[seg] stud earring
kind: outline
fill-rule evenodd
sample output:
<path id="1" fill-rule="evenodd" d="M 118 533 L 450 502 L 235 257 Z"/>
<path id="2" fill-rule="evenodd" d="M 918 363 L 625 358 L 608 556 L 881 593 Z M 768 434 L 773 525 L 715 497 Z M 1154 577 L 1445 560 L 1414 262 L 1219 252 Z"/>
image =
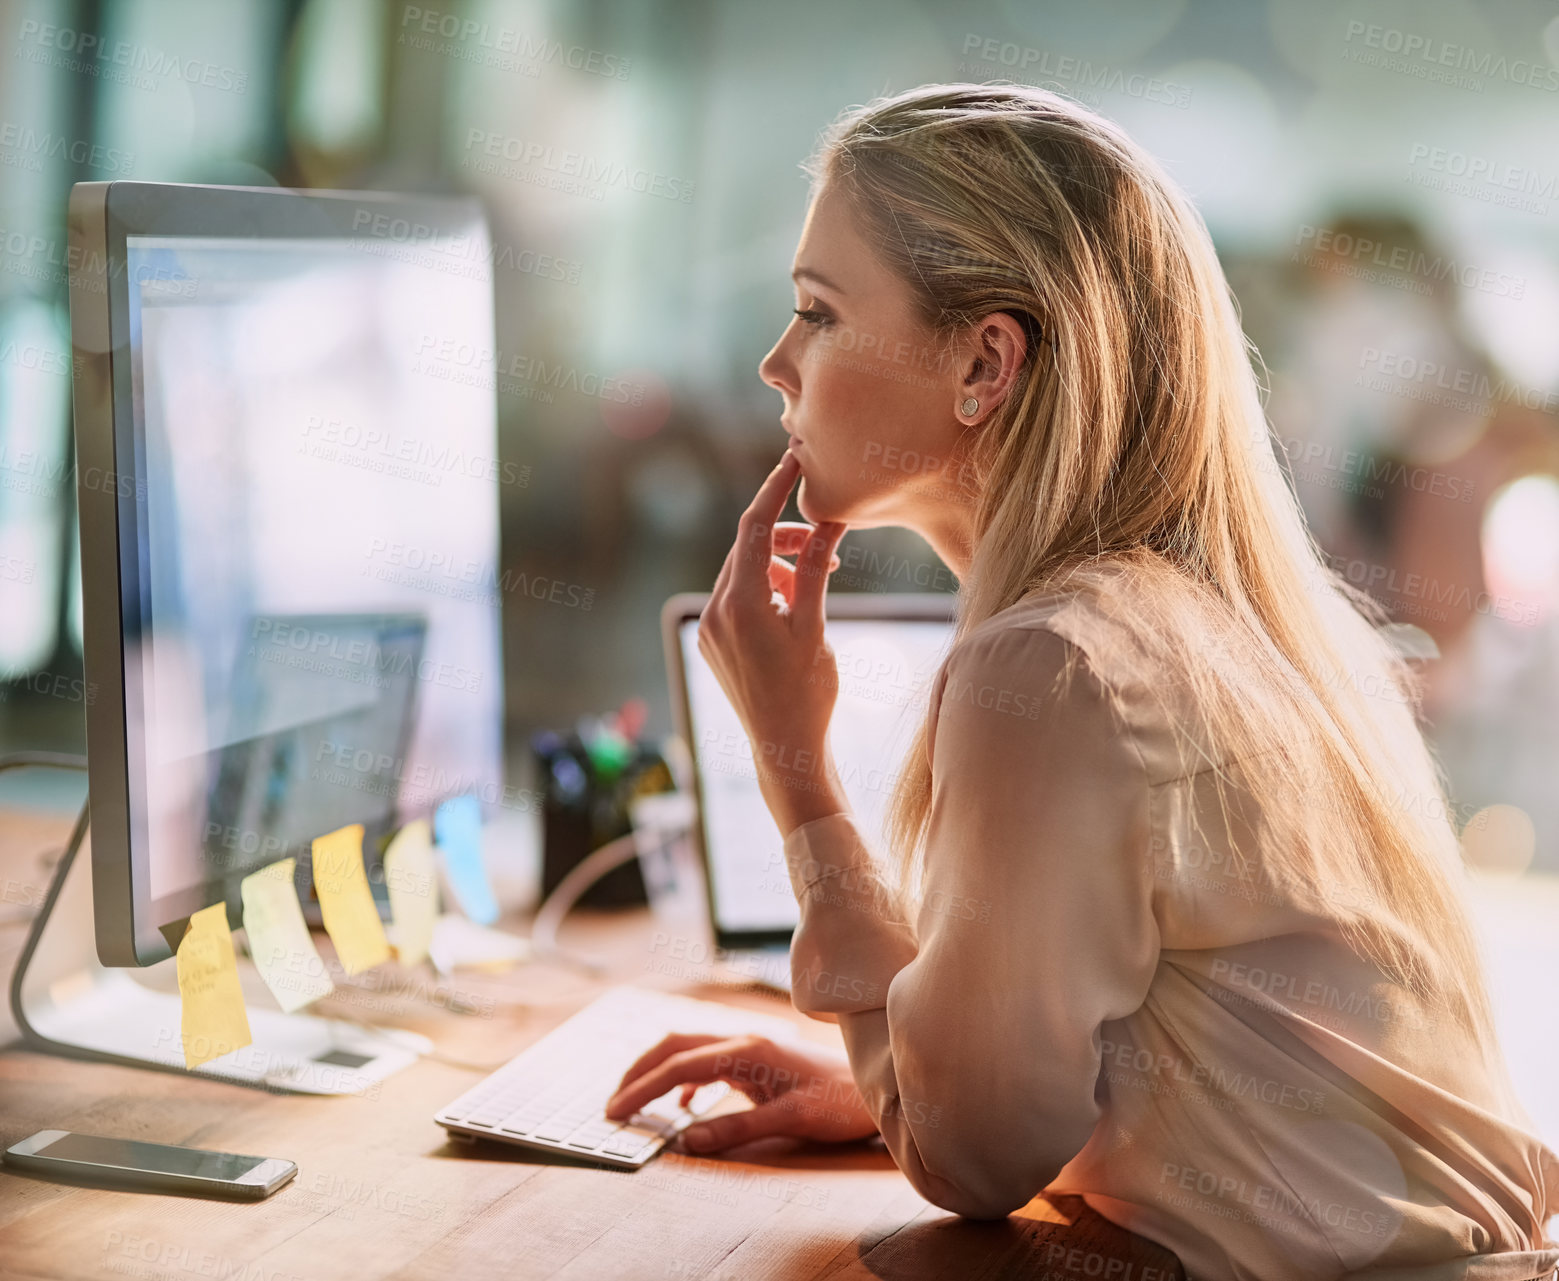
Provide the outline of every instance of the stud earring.
<path id="1" fill-rule="evenodd" d="M 971 396 L 964 399 L 961 404 L 960 408 L 962 413 L 967 416 L 972 416 L 979 410 L 979 401 L 975 398 Z"/>

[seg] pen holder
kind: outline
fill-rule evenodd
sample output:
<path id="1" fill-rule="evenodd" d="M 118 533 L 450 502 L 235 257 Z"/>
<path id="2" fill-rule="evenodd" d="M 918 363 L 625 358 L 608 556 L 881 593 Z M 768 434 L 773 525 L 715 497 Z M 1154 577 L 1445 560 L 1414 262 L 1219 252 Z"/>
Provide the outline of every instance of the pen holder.
<path id="1" fill-rule="evenodd" d="M 544 732 L 531 739 L 543 795 L 543 845 L 541 894 L 545 897 L 593 850 L 632 831 L 630 807 L 637 797 L 673 789 L 671 772 L 656 746 L 641 741 L 630 744 L 619 757 L 604 759 L 588 750 L 580 735 Z M 606 874 L 578 900 L 582 906 L 615 907 L 645 904 L 648 896 L 637 857 Z"/>

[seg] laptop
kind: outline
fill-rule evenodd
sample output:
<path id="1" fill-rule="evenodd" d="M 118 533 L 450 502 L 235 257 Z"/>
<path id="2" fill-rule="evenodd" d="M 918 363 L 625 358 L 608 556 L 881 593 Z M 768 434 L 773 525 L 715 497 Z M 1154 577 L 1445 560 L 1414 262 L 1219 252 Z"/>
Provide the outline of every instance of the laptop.
<path id="1" fill-rule="evenodd" d="M 737 716 L 697 646 L 697 622 L 709 597 L 705 592 L 674 595 L 662 609 L 662 627 L 676 728 L 691 751 L 697 812 L 691 835 L 704 868 L 708 922 L 719 959 L 729 968 L 769 987 L 790 990 L 789 945 L 798 917 L 779 832 L 762 798 L 749 742 Z M 902 761 L 927 707 L 929 691 L 952 640 L 957 597 L 940 593 L 830 593 L 826 599 L 825 633 L 836 657 L 840 686 L 829 737 L 836 767 L 862 835 L 877 851 L 885 850 L 883 822 Z"/>

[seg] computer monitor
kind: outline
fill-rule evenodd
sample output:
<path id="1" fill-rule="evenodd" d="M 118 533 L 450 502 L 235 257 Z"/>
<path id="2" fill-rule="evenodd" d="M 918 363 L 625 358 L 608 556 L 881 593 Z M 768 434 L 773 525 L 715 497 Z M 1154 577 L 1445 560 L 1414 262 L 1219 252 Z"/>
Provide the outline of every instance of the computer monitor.
<path id="1" fill-rule="evenodd" d="M 148 966 L 173 954 L 182 922 L 195 910 L 224 899 L 237 926 L 243 876 L 288 854 L 305 861 L 313 837 L 361 821 L 371 862 L 378 837 L 450 795 L 502 790 L 499 538 L 491 244 L 480 205 L 467 199 L 118 182 L 77 184 L 70 199 L 71 297 L 86 679 L 92 881 L 97 954 L 105 966 Z"/>
<path id="2" fill-rule="evenodd" d="M 753 949 L 788 944 L 799 917 L 783 854 L 782 839 L 761 794 L 752 747 L 736 713 L 697 646 L 697 627 L 708 594 L 688 593 L 672 597 L 663 608 L 662 624 L 677 726 L 692 755 L 698 815 L 693 834 L 704 865 L 711 933 L 721 949 Z M 825 632 L 834 654 L 840 684 L 828 738 L 839 777 L 863 836 L 879 851 L 886 850 L 884 820 L 912 735 L 925 711 L 931 686 L 951 644 L 956 605 L 953 595 L 932 593 L 832 593 L 827 598 Z"/>

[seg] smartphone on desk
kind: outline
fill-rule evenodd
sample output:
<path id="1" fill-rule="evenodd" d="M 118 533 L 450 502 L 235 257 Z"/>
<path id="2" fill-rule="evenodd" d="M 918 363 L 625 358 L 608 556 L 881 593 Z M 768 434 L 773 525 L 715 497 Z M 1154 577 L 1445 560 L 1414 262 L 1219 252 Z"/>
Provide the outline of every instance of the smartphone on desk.
<path id="1" fill-rule="evenodd" d="M 165 1192 L 243 1200 L 261 1200 L 295 1177 L 298 1167 L 291 1161 L 73 1133 L 61 1130 L 44 1130 L 7 1148 L 3 1158 L 6 1165 L 66 1181 L 131 1190 Z"/>

